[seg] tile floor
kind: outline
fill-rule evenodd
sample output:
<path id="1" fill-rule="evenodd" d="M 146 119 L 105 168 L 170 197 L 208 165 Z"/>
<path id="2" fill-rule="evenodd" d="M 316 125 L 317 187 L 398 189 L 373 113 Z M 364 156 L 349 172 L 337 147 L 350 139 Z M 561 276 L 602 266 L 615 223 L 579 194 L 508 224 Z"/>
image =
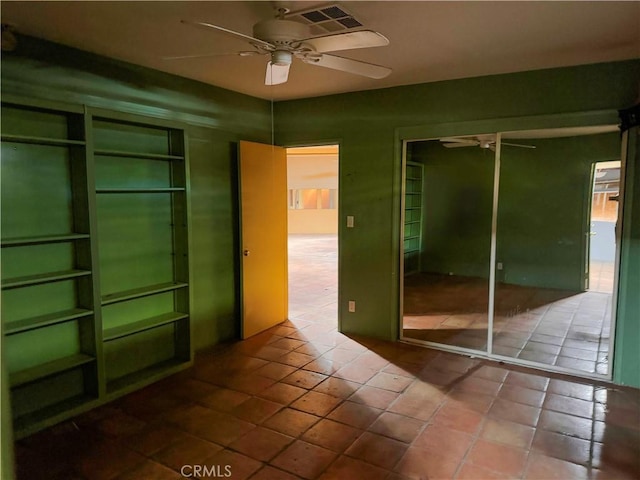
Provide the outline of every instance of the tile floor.
<path id="1" fill-rule="evenodd" d="M 637 479 L 640 475 L 640 391 L 587 383 L 394 342 L 346 336 L 337 332 L 335 311 L 324 275 L 300 273 L 290 300 L 297 305 L 289 321 L 247 340 L 199 356 L 193 368 L 52 428 L 16 442 L 18 479 L 70 480 L 220 478 L 230 472 L 232 480 L 343 479 L 554 479 Z M 307 260 L 328 264 L 327 255 L 319 255 L 318 244 L 310 237 Z M 326 297 L 303 309 L 303 297 L 312 302 L 312 289 Z"/>
<path id="2" fill-rule="evenodd" d="M 499 355 L 563 367 L 589 373 L 608 374 L 608 366 L 613 278 L 613 264 L 592 262 L 590 283 L 593 288 L 583 293 L 560 290 L 501 285 L 496 290 L 496 313 L 494 317 L 493 352 Z M 482 279 L 423 274 L 416 274 L 405 278 L 404 312 L 404 335 L 410 338 L 487 351 L 488 283 Z"/>

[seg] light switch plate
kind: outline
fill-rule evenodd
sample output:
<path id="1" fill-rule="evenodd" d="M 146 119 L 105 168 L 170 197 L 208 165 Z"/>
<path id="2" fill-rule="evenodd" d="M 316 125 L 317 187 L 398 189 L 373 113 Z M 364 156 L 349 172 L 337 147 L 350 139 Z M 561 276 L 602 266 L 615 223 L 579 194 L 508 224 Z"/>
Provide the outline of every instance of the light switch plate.
<path id="1" fill-rule="evenodd" d="M 347 216 L 347 228 L 353 228 L 354 226 L 354 216 Z"/>

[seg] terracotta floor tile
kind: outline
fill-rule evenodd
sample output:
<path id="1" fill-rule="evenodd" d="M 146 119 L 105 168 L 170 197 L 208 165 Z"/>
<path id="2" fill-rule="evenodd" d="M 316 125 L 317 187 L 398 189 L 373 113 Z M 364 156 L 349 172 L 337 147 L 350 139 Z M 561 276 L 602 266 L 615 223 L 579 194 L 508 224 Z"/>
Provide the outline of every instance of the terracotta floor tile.
<path id="1" fill-rule="evenodd" d="M 301 439 L 339 453 L 343 452 L 351 444 L 362 434 L 361 430 L 350 426 L 327 419 L 323 419 L 308 430 L 302 435 Z"/>
<path id="2" fill-rule="evenodd" d="M 385 409 L 398 397 L 398 393 L 385 390 L 374 387 L 363 386 L 347 399 L 355 402 L 364 404 L 381 409 Z"/>
<path id="3" fill-rule="evenodd" d="M 388 411 L 396 413 L 423 421 L 428 421 L 439 407 L 439 403 L 433 402 L 418 395 L 402 394 L 387 408 Z"/>
<path id="4" fill-rule="evenodd" d="M 342 402 L 342 399 L 326 394 L 313 391 L 310 391 L 291 404 L 291 407 L 314 415 L 325 416 L 339 404 Z"/>
<path id="5" fill-rule="evenodd" d="M 321 358 L 341 363 L 346 364 L 357 358 L 361 353 L 358 351 L 344 349 L 344 348 L 337 347 L 325 352 Z"/>
<path id="6" fill-rule="evenodd" d="M 483 414 L 487 413 L 493 404 L 497 401 L 495 397 L 472 392 L 462 391 L 453 391 L 448 394 L 449 401 L 454 401 L 466 408 L 477 412 Z"/>
<path id="7" fill-rule="evenodd" d="M 458 467 L 457 463 L 437 454 L 425 455 L 423 451 L 417 448 L 411 447 L 397 465 L 394 471 L 411 478 L 446 479 L 452 478 Z"/>
<path id="8" fill-rule="evenodd" d="M 613 444 L 609 444 L 593 443 L 593 454 L 592 463 L 593 467 L 605 471 L 615 471 L 620 472 L 625 475 L 640 475 L 640 445 L 636 443 L 632 444 L 627 443 Z"/>
<path id="9" fill-rule="evenodd" d="M 274 384 L 276 380 L 255 374 L 249 375 L 242 375 L 235 377 L 228 382 L 228 387 L 235 390 L 251 395 L 257 395 L 265 390 Z"/>
<path id="10" fill-rule="evenodd" d="M 269 465 L 266 465 L 260 470 L 251 477 L 251 480 L 299 480 L 300 477 L 297 476 L 284 471 L 273 467 Z"/>
<path id="11" fill-rule="evenodd" d="M 535 428 L 501 419 L 487 418 L 480 433 L 480 437 L 486 440 L 496 443 L 500 443 L 511 446 L 525 449 L 529 449 L 535 433 Z"/>
<path id="12" fill-rule="evenodd" d="M 270 378 L 278 381 L 296 371 L 298 368 L 276 362 L 272 362 L 262 367 L 255 372 L 256 374 Z"/>
<path id="13" fill-rule="evenodd" d="M 585 440 L 542 430 L 537 430 L 532 445 L 532 449 L 541 454 L 578 464 L 584 465 L 588 465 L 590 458 L 590 442 Z"/>
<path id="14" fill-rule="evenodd" d="M 277 467 L 307 479 L 314 479 L 320 475 L 336 457 L 336 454 L 327 449 L 298 440 L 291 445 L 274 459 L 271 464 Z"/>
<path id="15" fill-rule="evenodd" d="M 587 418 L 593 418 L 594 412 L 594 406 L 593 402 L 582 400 L 575 398 L 554 394 L 548 392 L 544 403 L 543 408 L 573 415 L 574 416 L 579 416 Z"/>
<path id="16" fill-rule="evenodd" d="M 395 413 L 385 412 L 369 427 L 369 431 L 390 437 L 406 443 L 412 442 L 424 426 L 424 422 Z"/>
<path id="17" fill-rule="evenodd" d="M 348 364 L 337 371 L 334 375 L 337 377 L 352 381 L 357 383 L 364 384 L 372 378 L 378 372 L 375 370 L 370 368 L 362 367 L 358 365 L 352 364 Z"/>
<path id="18" fill-rule="evenodd" d="M 282 338 L 270 344 L 271 347 L 279 348 L 287 351 L 291 351 L 303 346 L 305 342 L 298 340 L 287 338 Z"/>
<path id="19" fill-rule="evenodd" d="M 327 418 L 361 429 L 365 429 L 370 426 L 381 413 L 383 413 L 383 410 L 350 401 L 346 401 L 330 413 Z"/>
<path id="20" fill-rule="evenodd" d="M 276 383 L 259 394 L 258 396 L 286 406 L 305 394 L 306 390 L 302 388 L 282 383 Z"/>
<path id="21" fill-rule="evenodd" d="M 190 428 L 189 432 L 204 439 L 220 445 L 226 446 L 255 427 L 252 423 L 239 419 L 229 414 L 222 414 L 212 422 L 204 421 L 199 425 Z"/>
<path id="22" fill-rule="evenodd" d="M 418 449 L 423 450 L 429 454 L 435 453 L 444 457 L 448 460 L 458 464 L 463 458 L 474 440 L 472 436 L 460 431 L 437 425 L 429 425 L 413 442 L 411 446 Z"/>
<path id="23" fill-rule="evenodd" d="M 481 378 L 468 377 L 454 385 L 452 389 L 457 390 L 483 394 L 485 395 L 496 396 L 501 387 L 501 383 Z"/>
<path id="24" fill-rule="evenodd" d="M 510 384 L 541 391 L 546 391 L 549 382 L 549 378 L 544 376 L 512 371 L 510 372 L 505 380 L 505 384 Z"/>
<path id="25" fill-rule="evenodd" d="M 121 442 L 136 451 L 146 456 L 150 456 L 162 449 L 183 439 L 188 435 L 172 427 L 161 424 L 154 424 L 148 426 L 142 431 L 138 433 L 121 440 Z"/>
<path id="26" fill-rule="evenodd" d="M 450 401 L 445 403 L 437 412 L 431 421 L 431 424 L 450 428 L 474 435 L 478 430 L 484 417 L 479 413 L 466 408 L 459 403 L 454 401 Z"/>
<path id="27" fill-rule="evenodd" d="M 538 390 L 531 389 L 511 384 L 504 384 L 498 394 L 498 398 L 524 404 L 535 407 L 541 407 L 545 398 L 545 392 Z"/>
<path id="28" fill-rule="evenodd" d="M 332 375 L 345 365 L 341 362 L 336 362 L 328 359 L 322 358 L 318 358 L 301 367 L 306 370 L 326 375 Z"/>
<path id="29" fill-rule="evenodd" d="M 205 459 L 222 450 L 222 447 L 213 443 L 191 436 L 185 436 L 183 439 L 161 450 L 153 455 L 153 459 L 166 465 L 172 469 L 178 471 L 184 465 L 190 465 L 201 464 Z"/>
<path id="30" fill-rule="evenodd" d="M 224 449 L 214 455 L 203 462 L 203 465 L 214 469 L 214 478 L 223 478 L 227 477 L 236 480 L 244 480 L 248 478 L 262 467 L 262 463 L 239 453 L 226 449 Z M 206 476 L 203 472 L 202 477 Z M 207 476 L 212 477 L 212 475 Z"/>
<path id="31" fill-rule="evenodd" d="M 283 405 L 281 404 L 257 397 L 252 397 L 247 400 L 233 409 L 232 412 L 235 416 L 254 424 L 259 424 L 283 408 Z"/>
<path id="32" fill-rule="evenodd" d="M 311 389 L 313 388 L 327 378 L 327 376 L 322 374 L 310 371 L 303 370 L 299 370 L 282 379 L 281 381 L 288 384 L 307 389 Z"/>
<path id="33" fill-rule="evenodd" d="M 524 478 L 527 480 L 586 480 L 592 478 L 587 468 L 583 466 L 536 453 L 532 453 L 529 458 L 528 464 Z"/>
<path id="34" fill-rule="evenodd" d="M 248 394 L 224 388 L 221 388 L 200 399 L 199 403 L 211 408 L 221 411 L 230 411 L 238 405 L 250 398 Z"/>
<path id="35" fill-rule="evenodd" d="M 547 410 L 543 410 L 538 424 L 538 428 L 566 435 L 577 437 L 586 440 L 592 440 L 593 421 L 589 419 L 566 414 Z"/>
<path id="36" fill-rule="evenodd" d="M 515 477 L 510 476 L 510 475 L 498 472 L 470 463 L 465 462 L 460 468 L 458 473 L 455 478 L 458 480 L 511 480 Z"/>
<path id="37" fill-rule="evenodd" d="M 365 432 L 347 449 L 346 455 L 357 458 L 363 461 L 380 467 L 386 469 L 392 469 L 408 448 L 407 444 L 400 442 L 396 440 L 369 432 Z"/>
<path id="38" fill-rule="evenodd" d="M 315 357 L 305 354 L 293 351 L 294 352 L 289 352 L 275 360 L 280 363 L 286 364 L 298 368 L 303 366 L 315 360 Z"/>
<path id="39" fill-rule="evenodd" d="M 372 465 L 357 459 L 351 458 L 347 456 L 340 456 L 319 478 L 319 480 L 355 480 L 359 479 L 374 480 L 385 480 L 390 473 L 388 471 Z"/>
<path id="40" fill-rule="evenodd" d="M 360 386 L 359 384 L 339 378 L 329 377 L 313 388 L 314 391 L 346 399 L 352 395 Z"/>
<path id="41" fill-rule="evenodd" d="M 266 462 L 282 451 L 288 445 L 295 439 L 267 428 L 257 427 L 235 441 L 229 445 L 230 449 L 240 452 L 256 460 Z"/>
<path id="42" fill-rule="evenodd" d="M 489 415 L 493 417 L 511 421 L 525 425 L 532 426 L 536 426 L 540 415 L 541 410 L 537 408 L 522 404 L 500 399 L 496 399 L 489 411 Z"/>
<path id="43" fill-rule="evenodd" d="M 396 392 L 402 392 L 412 383 L 411 379 L 400 375 L 396 375 L 382 372 L 377 374 L 366 383 L 366 385 L 379 388 Z"/>
<path id="44" fill-rule="evenodd" d="M 142 479 L 149 480 L 179 480 L 185 478 L 175 471 L 155 462 L 148 460 L 141 465 L 115 478 L 117 480 L 138 480 Z"/>
<path id="45" fill-rule="evenodd" d="M 311 341 L 296 349 L 295 352 L 317 357 L 322 355 L 333 348 L 330 346 L 312 342 Z M 299 332 L 304 336 L 304 331 Z"/>
<path id="46" fill-rule="evenodd" d="M 286 407 L 264 422 L 263 426 L 267 427 L 290 436 L 297 437 L 307 430 L 314 424 L 320 420 L 320 417 Z"/>
<path id="47" fill-rule="evenodd" d="M 74 469 L 81 477 L 99 480 L 104 480 L 109 479 L 141 466 L 147 460 L 141 455 L 133 452 L 124 447 L 109 441 L 99 441 L 90 449 L 83 456 L 79 457 Z"/>
<path id="48" fill-rule="evenodd" d="M 524 471 L 527 458 L 527 450 L 515 448 L 492 442 L 487 441 L 482 439 L 478 439 L 471 449 L 467 457 L 466 462 L 514 477 L 520 477 Z"/>

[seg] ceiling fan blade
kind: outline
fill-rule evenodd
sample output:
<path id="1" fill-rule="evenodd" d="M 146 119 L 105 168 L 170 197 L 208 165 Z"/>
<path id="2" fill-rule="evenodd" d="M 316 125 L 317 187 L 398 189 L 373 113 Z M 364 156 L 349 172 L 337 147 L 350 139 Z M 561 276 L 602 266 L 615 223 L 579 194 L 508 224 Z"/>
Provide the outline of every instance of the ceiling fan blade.
<path id="1" fill-rule="evenodd" d="M 478 140 L 450 137 L 452 138 L 442 138 L 441 137 L 440 142 L 445 142 L 449 143 L 462 144 L 474 146 L 479 144 Z"/>
<path id="2" fill-rule="evenodd" d="M 268 61 L 265 79 L 265 85 L 275 85 L 282 84 L 287 82 L 290 65 L 279 65 L 272 63 L 274 62 Z"/>
<path id="3" fill-rule="evenodd" d="M 530 145 L 518 144 L 503 142 L 501 142 L 501 145 L 505 145 L 510 146 L 525 148 L 534 149 L 536 148 L 536 146 Z"/>
<path id="4" fill-rule="evenodd" d="M 260 52 L 255 50 L 253 51 L 244 51 L 229 53 L 220 53 L 200 54 L 177 56 L 172 56 L 162 57 L 163 60 L 177 60 L 197 58 L 201 58 L 221 56 L 239 56 L 244 57 L 256 55 L 262 55 L 268 52 Z"/>
<path id="5" fill-rule="evenodd" d="M 447 148 L 451 148 L 470 147 L 474 147 L 478 145 L 475 143 L 466 143 L 452 142 L 454 143 L 443 142 L 442 145 Z"/>
<path id="6" fill-rule="evenodd" d="M 301 56 L 301 58 L 304 62 L 313 65 L 351 73 L 375 79 L 379 79 L 384 78 L 390 74 L 392 70 L 390 68 L 360 61 L 326 54 L 322 55 L 312 55 Z"/>
<path id="7" fill-rule="evenodd" d="M 321 53 L 325 52 L 384 46 L 389 45 L 389 40 L 378 32 L 367 30 L 360 31 L 342 33 L 310 38 L 301 40 L 301 43 L 311 46 L 315 52 Z"/>
<path id="8" fill-rule="evenodd" d="M 269 50 L 273 50 L 277 47 L 269 43 L 251 36 L 240 33 L 233 30 L 228 29 L 224 27 L 204 22 L 200 22 L 187 20 L 181 20 L 181 23 L 205 28 L 212 29 L 231 35 L 237 38 L 241 38 L 249 42 L 253 45 L 257 45 L 265 48 Z"/>

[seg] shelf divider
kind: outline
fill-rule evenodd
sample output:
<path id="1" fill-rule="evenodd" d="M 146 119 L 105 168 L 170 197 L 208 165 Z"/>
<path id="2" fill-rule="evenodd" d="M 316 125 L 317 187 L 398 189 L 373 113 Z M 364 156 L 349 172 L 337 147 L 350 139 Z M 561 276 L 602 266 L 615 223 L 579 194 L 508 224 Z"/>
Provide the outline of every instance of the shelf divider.
<path id="1" fill-rule="evenodd" d="M 94 150 L 94 155 L 99 156 L 121 157 L 130 158 L 145 159 L 167 161 L 180 160 L 184 160 L 184 156 L 161 154 L 157 154 L 138 152 L 123 151 L 100 149 Z"/>
<path id="2" fill-rule="evenodd" d="M 93 311 L 87 309 L 78 308 L 74 309 L 68 310 L 48 314 L 5 323 L 4 335 L 7 336 L 40 328 L 70 321 L 89 316 L 93 314 Z"/>
<path id="3" fill-rule="evenodd" d="M 168 313 L 148 318 L 135 322 L 107 329 L 103 332 L 103 340 L 106 342 L 111 341 L 148 330 L 154 328 L 176 322 L 183 319 L 188 318 L 189 314 L 178 312 L 171 312 Z"/>
<path id="4" fill-rule="evenodd" d="M 54 375 L 76 368 L 88 363 L 95 361 L 95 357 L 80 353 L 65 357 L 30 368 L 13 373 L 9 375 L 9 382 L 12 387 L 17 387 L 23 385 Z"/>
<path id="5" fill-rule="evenodd" d="M 1 134 L 1 141 L 15 143 L 23 143 L 40 145 L 55 146 L 83 146 L 87 143 L 81 140 L 61 139 L 42 137 L 29 136 L 9 134 Z"/>
<path id="6" fill-rule="evenodd" d="M 187 287 L 188 283 L 174 282 L 170 282 L 166 283 L 163 283 L 114 293 L 102 296 L 102 304 L 103 306 L 130 300 L 143 297 L 171 291 Z"/>
<path id="7" fill-rule="evenodd" d="M 75 270 L 70 270 L 46 273 L 20 277 L 9 278 L 2 281 L 2 289 L 8 289 L 61 281 L 89 275 L 92 273 L 91 271 L 74 269 Z"/>
<path id="8" fill-rule="evenodd" d="M 182 187 L 161 187 L 157 188 L 97 188 L 95 193 L 102 194 L 127 194 L 150 193 L 163 193 L 184 192 L 186 188 Z"/>
<path id="9" fill-rule="evenodd" d="M 43 244 L 58 243 L 84 239 L 90 239 L 90 234 L 72 233 L 70 234 L 51 235 L 31 237 L 8 238 L 0 241 L 2 247 L 10 247 Z"/>

